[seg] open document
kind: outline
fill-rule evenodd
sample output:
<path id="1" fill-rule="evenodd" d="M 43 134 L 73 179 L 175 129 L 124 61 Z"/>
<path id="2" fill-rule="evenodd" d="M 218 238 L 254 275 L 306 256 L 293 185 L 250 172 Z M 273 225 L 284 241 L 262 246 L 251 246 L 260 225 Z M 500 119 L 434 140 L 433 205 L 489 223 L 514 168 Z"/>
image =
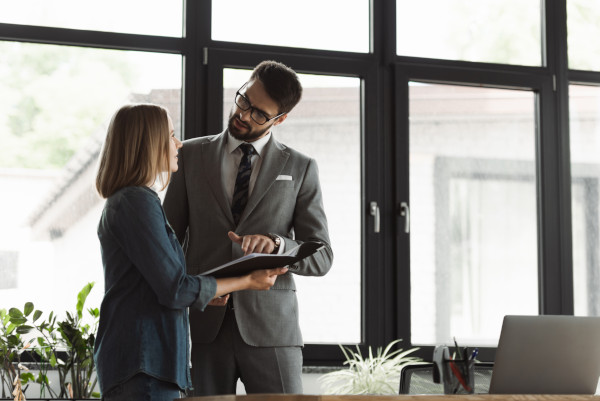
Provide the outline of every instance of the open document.
<path id="1" fill-rule="evenodd" d="M 315 253 L 324 247 L 323 243 L 316 241 L 307 241 L 281 254 L 272 254 L 252 253 L 202 273 L 202 275 L 210 275 L 218 278 L 239 276 L 247 274 L 254 270 L 270 268 L 283 267 L 293 264 Z"/>

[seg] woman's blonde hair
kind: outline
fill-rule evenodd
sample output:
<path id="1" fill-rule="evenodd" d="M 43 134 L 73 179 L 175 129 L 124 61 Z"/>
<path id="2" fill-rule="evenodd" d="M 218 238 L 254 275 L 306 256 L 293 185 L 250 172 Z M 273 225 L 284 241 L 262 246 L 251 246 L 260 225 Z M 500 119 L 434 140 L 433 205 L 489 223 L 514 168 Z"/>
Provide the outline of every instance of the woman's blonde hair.
<path id="1" fill-rule="evenodd" d="M 98 171 L 96 178 L 96 189 L 103 198 L 107 198 L 123 187 L 130 186 L 144 186 L 154 184 L 158 177 L 163 189 L 168 185 L 170 178 L 169 160 L 170 138 L 168 119 L 168 112 L 161 106 L 150 104 L 137 104 L 122 106 L 112 118 L 107 133 L 106 139 L 100 155 Z"/>

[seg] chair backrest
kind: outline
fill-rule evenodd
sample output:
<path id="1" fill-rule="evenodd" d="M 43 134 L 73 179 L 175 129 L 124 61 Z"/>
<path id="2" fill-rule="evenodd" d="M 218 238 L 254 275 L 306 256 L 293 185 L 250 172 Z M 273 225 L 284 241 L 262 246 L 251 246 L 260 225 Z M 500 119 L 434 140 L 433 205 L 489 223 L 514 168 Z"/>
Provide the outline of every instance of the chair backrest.
<path id="1" fill-rule="evenodd" d="M 444 394 L 443 383 L 435 383 L 433 380 L 433 371 L 434 367 L 433 363 L 419 363 L 415 364 L 406 365 L 401 372 L 399 394 Z M 493 362 L 477 362 L 474 366 L 474 382 L 475 386 L 474 393 L 488 393 L 493 367 Z"/>

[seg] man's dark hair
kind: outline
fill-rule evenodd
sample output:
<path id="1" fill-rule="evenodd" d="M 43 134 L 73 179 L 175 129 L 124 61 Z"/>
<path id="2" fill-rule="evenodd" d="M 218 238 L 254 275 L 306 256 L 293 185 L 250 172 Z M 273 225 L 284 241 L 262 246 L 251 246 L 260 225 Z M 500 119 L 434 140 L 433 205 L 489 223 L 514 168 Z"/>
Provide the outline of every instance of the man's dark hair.
<path id="1" fill-rule="evenodd" d="M 267 93 L 278 105 L 279 109 L 279 113 L 286 113 L 292 110 L 300 100 L 302 95 L 302 87 L 295 71 L 282 63 L 270 60 L 266 60 L 258 64 L 254 69 L 250 78 L 251 81 L 256 80 L 260 80 L 264 86 Z"/>

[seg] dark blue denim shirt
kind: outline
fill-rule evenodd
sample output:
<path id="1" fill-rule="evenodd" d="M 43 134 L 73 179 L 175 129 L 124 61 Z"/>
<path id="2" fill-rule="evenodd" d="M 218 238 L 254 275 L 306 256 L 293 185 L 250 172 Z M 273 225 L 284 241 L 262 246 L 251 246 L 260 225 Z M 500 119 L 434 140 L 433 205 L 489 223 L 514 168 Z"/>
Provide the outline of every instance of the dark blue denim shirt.
<path id="1" fill-rule="evenodd" d="M 118 191 L 107 199 L 98 228 L 104 270 L 105 292 L 101 307 L 99 328 L 95 345 L 95 359 L 100 387 L 102 393 L 125 381 L 140 371 L 159 379 L 175 383 L 183 390 L 191 387 L 189 364 L 190 347 L 189 336 L 188 307 L 193 306 L 203 310 L 216 293 L 216 280 L 211 277 L 186 275 L 184 254 L 174 233 L 167 221 L 157 194 L 148 187 L 127 187 Z"/>

